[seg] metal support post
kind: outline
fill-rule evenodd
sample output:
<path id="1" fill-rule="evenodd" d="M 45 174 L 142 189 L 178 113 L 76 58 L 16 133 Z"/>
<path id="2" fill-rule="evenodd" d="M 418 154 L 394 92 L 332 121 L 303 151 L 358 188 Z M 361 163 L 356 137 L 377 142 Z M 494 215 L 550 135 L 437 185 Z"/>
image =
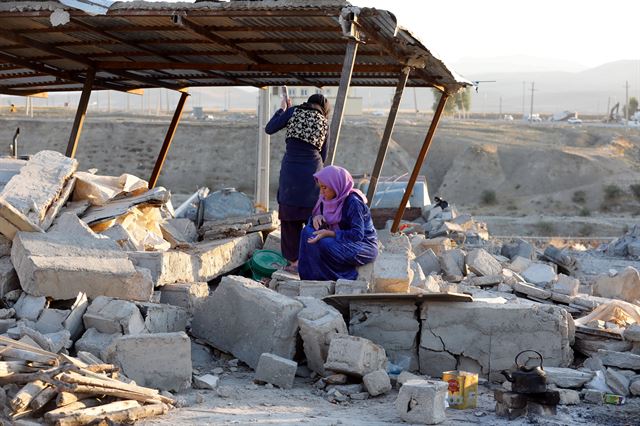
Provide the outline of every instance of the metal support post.
<path id="1" fill-rule="evenodd" d="M 431 143 L 438 125 L 449 95 L 443 92 L 438 104 L 428 131 L 415 163 L 413 171 L 408 182 L 401 202 L 395 216 L 391 230 L 392 233 L 397 232 L 407 204 L 411 195 L 416 181 L 429 149 Z"/>
<path id="2" fill-rule="evenodd" d="M 95 76 L 95 71 L 92 67 L 86 70 L 86 76 L 77 110 L 72 129 L 65 155 L 70 158 L 74 158 L 84 122 Z"/>
<path id="3" fill-rule="evenodd" d="M 257 167 L 256 183 L 255 204 L 256 209 L 260 211 L 269 211 L 269 205 L 270 157 L 270 135 L 266 134 L 264 129 L 270 118 L 270 87 L 259 89 L 258 110 L 258 132 Z"/>

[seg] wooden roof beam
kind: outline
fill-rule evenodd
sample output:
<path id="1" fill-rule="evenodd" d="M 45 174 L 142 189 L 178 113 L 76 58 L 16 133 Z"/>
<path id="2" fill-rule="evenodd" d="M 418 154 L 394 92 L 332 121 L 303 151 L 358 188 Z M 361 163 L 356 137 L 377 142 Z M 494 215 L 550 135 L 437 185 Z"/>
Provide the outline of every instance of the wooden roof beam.
<path id="1" fill-rule="evenodd" d="M 231 72 L 235 71 L 244 72 L 274 72 L 286 74 L 289 73 L 311 73 L 309 74 L 332 72 L 340 73 L 342 68 L 342 64 L 271 64 L 267 63 L 255 64 L 186 63 L 178 62 L 132 62 L 110 61 L 97 61 L 99 68 L 107 71 L 124 69 L 135 70 L 147 70 L 170 69 L 227 71 Z M 354 69 L 354 73 L 396 73 L 396 78 L 403 66 L 385 64 L 381 65 L 361 64 L 355 64 Z"/>

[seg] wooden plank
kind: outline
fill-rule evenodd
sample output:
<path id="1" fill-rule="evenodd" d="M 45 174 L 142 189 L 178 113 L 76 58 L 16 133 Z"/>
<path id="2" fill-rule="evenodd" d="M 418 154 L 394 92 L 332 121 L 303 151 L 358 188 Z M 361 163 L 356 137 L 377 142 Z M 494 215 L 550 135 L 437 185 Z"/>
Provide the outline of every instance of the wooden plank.
<path id="1" fill-rule="evenodd" d="M 57 419 L 65 417 L 75 411 L 86 408 L 93 407 L 100 405 L 101 403 L 98 399 L 92 398 L 90 399 L 85 399 L 76 401 L 64 406 L 60 406 L 57 408 L 48 412 L 44 416 L 44 418 L 47 423 L 54 423 Z"/>
<path id="2" fill-rule="evenodd" d="M 64 425 L 66 426 L 87 424 L 104 417 L 104 416 L 109 413 L 141 406 L 137 401 L 129 400 L 127 401 L 119 401 L 95 407 L 81 409 L 70 413 L 65 417 L 61 418 L 56 421 L 56 425 Z"/>

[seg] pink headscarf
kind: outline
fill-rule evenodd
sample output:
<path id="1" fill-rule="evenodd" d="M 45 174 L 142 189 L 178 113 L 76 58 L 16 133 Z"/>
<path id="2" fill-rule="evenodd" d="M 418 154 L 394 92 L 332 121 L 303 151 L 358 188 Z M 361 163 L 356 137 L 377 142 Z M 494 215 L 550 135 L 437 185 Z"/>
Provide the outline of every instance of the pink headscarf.
<path id="1" fill-rule="evenodd" d="M 342 217 L 342 210 L 345 200 L 351 193 L 355 193 L 366 203 L 368 198 L 359 190 L 354 188 L 354 182 L 352 177 L 346 169 L 336 166 L 328 166 L 313 175 L 318 180 L 330 188 L 336 193 L 336 197 L 330 200 L 326 200 L 321 194 L 313 210 L 313 216 L 322 214 L 331 230 L 339 230 L 339 223 Z"/>

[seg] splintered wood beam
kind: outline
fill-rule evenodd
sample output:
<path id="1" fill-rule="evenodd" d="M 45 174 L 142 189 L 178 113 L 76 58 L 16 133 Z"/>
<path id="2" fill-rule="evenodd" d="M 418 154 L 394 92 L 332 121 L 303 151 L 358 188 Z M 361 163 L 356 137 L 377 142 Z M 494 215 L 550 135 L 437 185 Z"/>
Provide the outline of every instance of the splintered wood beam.
<path id="1" fill-rule="evenodd" d="M 85 82 L 75 117 L 74 122 L 65 155 L 70 158 L 74 158 L 85 118 L 87 108 L 92 90 L 92 86 L 95 75 L 95 70 L 89 69 L 86 77 Z"/>

